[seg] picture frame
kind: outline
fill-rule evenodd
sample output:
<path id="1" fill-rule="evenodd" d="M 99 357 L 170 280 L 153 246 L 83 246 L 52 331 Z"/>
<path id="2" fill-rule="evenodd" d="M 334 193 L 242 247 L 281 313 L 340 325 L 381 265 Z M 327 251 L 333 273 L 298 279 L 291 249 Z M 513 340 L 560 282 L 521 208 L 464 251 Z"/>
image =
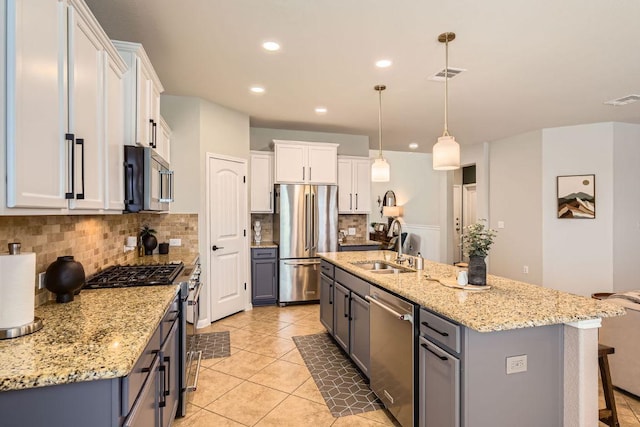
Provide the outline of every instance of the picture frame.
<path id="1" fill-rule="evenodd" d="M 383 223 L 378 223 L 377 225 L 376 223 L 375 231 L 381 233 L 385 231 L 385 224 Z"/>
<path id="2" fill-rule="evenodd" d="M 575 175 L 557 176 L 557 217 L 560 219 L 596 219 L 595 177 L 594 173 L 585 175 Z"/>

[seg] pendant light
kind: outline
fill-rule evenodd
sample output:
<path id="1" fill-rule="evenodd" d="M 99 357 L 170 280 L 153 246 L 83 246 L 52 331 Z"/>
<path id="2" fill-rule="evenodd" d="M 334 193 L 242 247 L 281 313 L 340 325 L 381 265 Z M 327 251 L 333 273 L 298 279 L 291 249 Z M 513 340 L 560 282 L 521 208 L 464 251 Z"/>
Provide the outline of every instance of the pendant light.
<path id="1" fill-rule="evenodd" d="M 453 136 L 448 133 L 448 127 L 448 44 L 455 39 L 455 33 L 447 32 L 439 35 L 438 41 L 445 44 L 445 96 L 444 129 L 443 135 L 439 137 L 437 142 L 433 147 L 432 156 L 433 154 L 433 170 L 454 170 L 460 168 L 460 147 Z"/>
<path id="2" fill-rule="evenodd" d="M 371 178 L 372 182 L 389 182 L 390 178 L 390 167 L 386 160 L 382 157 L 382 116 L 381 95 L 382 91 L 386 89 L 386 85 L 377 85 L 373 87 L 379 93 L 379 115 L 378 119 L 379 125 L 379 156 L 372 165 L 371 170 Z"/>

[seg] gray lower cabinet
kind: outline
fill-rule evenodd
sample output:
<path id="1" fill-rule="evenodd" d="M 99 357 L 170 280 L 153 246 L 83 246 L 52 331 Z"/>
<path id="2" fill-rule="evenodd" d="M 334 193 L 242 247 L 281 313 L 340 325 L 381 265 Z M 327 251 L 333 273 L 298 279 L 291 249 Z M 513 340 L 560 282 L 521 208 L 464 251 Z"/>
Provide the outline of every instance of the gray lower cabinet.
<path id="1" fill-rule="evenodd" d="M 335 339 L 345 352 L 349 353 L 349 331 L 350 327 L 349 316 L 349 303 L 350 291 L 339 283 L 335 283 L 334 288 L 334 326 L 333 330 Z"/>
<path id="2" fill-rule="evenodd" d="M 10 391 L 0 393 L 0 424 L 4 427 L 59 427 L 80 426 L 103 427 L 167 427 L 171 424 L 176 414 L 180 392 L 179 379 L 179 307 L 180 299 L 176 297 L 146 347 L 127 377 L 64 384 Z"/>
<path id="3" fill-rule="evenodd" d="M 333 336 L 337 342 L 367 377 L 369 376 L 370 355 L 369 342 L 369 303 L 362 297 L 369 294 L 369 284 L 361 279 L 354 276 L 341 269 L 335 269 L 333 308 Z"/>
<path id="4" fill-rule="evenodd" d="M 339 252 L 348 251 L 368 251 L 379 250 L 380 248 L 380 244 L 375 244 L 377 245 L 339 245 Z"/>
<path id="5" fill-rule="evenodd" d="M 251 262 L 252 268 L 251 272 L 252 286 L 252 302 L 253 306 L 273 305 L 277 304 L 278 286 L 278 273 L 277 248 L 252 248 L 251 253 Z"/>
<path id="6" fill-rule="evenodd" d="M 420 398 L 419 413 L 419 427 L 460 427 L 460 360 L 424 338 L 420 336 L 419 361 L 419 394 Z"/>
<path id="7" fill-rule="evenodd" d="M 333 302 L 334 294 L 333 290 L 334 284 L 334 279 L 325 275 L 324 273 L 320 273 L 320 320 L 329 333 L 333 335 L 333 326 L 334 322 L 333 315 Z"/>

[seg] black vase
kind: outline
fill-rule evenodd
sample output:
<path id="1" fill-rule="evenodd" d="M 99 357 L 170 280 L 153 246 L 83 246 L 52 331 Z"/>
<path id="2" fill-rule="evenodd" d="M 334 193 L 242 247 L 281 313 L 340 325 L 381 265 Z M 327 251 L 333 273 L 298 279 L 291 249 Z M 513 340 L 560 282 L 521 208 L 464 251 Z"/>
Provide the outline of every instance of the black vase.
<path id="1" fill-rule="evenodd" d="M 486 285 L 486 268 L 485 257 L 481 256 L 469 256 L 468 273 L 468 283 L 474 285 Z"/>
<path id="2" fill-rule="evenodd" d="M 85 284 L 85 273 L 82 264 L 75 261 L 73 256 L 61 256 L 47 268 L 44 280 L 46 289 L 56 294 L 56 301 L 59 303 L 65 303 L 73 301 L 75 291 L 80 289 Z"/>
<path id="3" fill-rule="evenodd" d="M 158 245 L 157 238 L 150 234 L 148 234 L 141 238 L 143 246 L 145 250 L 145 255 L 152 255 L 153 251 L 157 246 Z"/>

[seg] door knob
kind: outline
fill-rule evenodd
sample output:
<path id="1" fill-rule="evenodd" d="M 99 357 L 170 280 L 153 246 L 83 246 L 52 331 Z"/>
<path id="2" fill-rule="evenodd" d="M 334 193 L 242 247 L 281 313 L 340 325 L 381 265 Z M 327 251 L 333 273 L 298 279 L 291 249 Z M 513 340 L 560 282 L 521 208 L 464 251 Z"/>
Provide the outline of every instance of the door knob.
<path id="1" fill-rule="evenodd" d="M 212 246 L 212 251 L 215 251 L 219 249 L 224 249 L 224 247 L 219 247 L 215 245 Z"/>

